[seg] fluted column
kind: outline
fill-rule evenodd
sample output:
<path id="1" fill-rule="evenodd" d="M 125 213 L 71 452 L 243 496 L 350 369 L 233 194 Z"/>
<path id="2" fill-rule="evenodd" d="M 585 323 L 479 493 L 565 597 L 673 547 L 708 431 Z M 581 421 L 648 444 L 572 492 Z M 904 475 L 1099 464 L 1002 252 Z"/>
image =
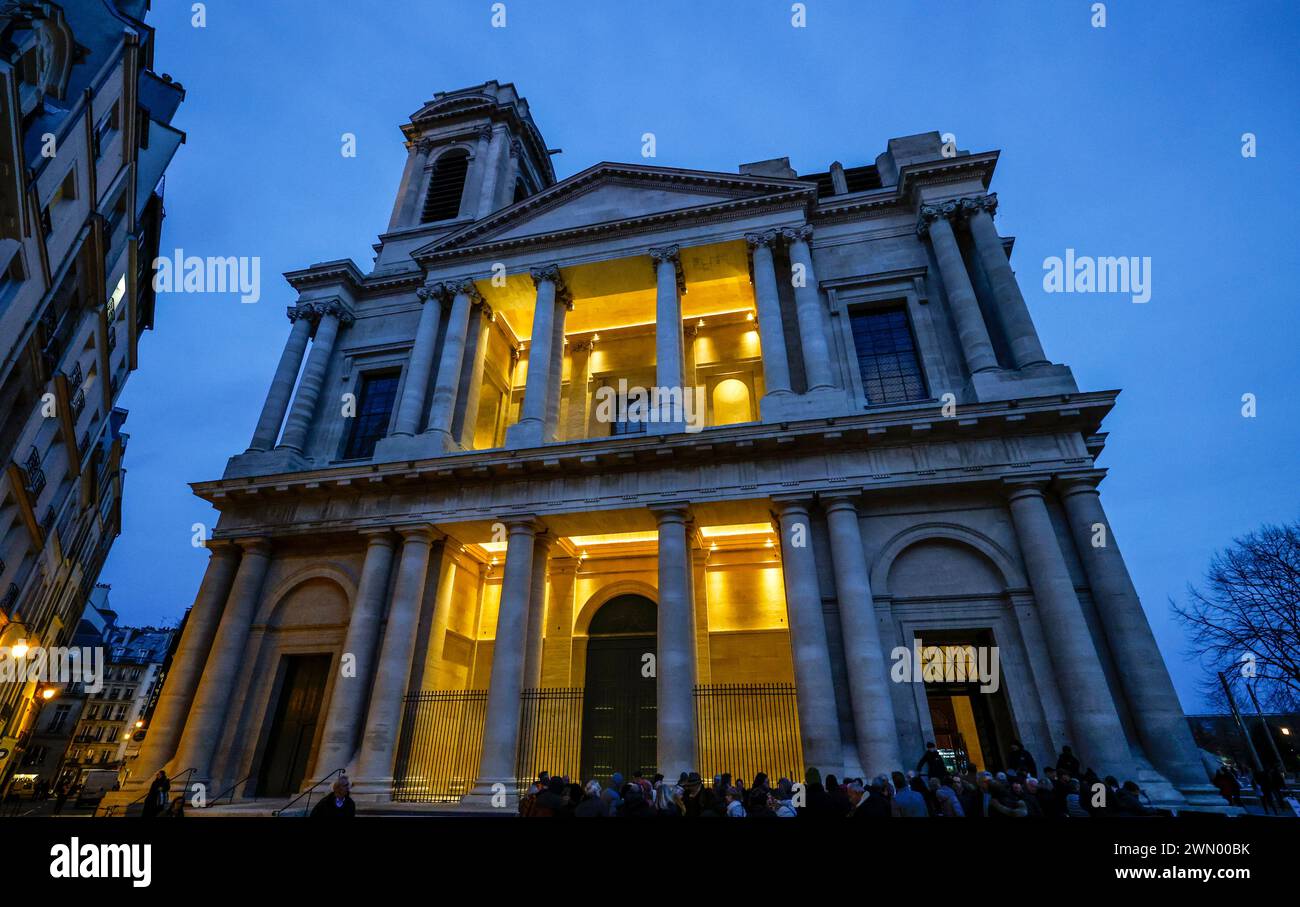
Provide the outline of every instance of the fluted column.
<path id="1" fill-rule="evenodd" d="M 545 423 L 544 439 L 548 442 L 557 440 L 560 432 L 559 417 L 563 378 L 563 364 L 566 352 L 565 333 L 565 325 L 568 311 L 572 310 L 572 302 L 566 297 L 561 300 L 557 308 L 552 328 L 552 340 Z"/>
<path id="2" fill-rule="evenodd" d="M 336 668 L 337 673 L 328 707 L 317 757 L 309 778 L 320 778 L 337 769 L 350 766 L 365 719 L 365 703 L 375 667 L 375 654 L 384 608 L 396 537 L 390 530 L 383 529 L 364 532 L 368 539 L 360 580 L 343 647 L 343 655 L 352 657 L 352 669 L 345 674 L 340 663 Z"/>
<path id="3" fill-rule="evenodd" d="M 546 533 L 538 533 L 534 538 L 524 661 L 523 689 L 535 689 L 541 685 L 544 630 L 546 625 L 545 607 L 549 558 L 554 538 Z"/>
<path id="4" fill-rule="evenodd" d="M 1032 319 L 1002 244 L 992 217 L 998 205 L 996 193 L 981 197 L 962 199 L 960 208 L 966 216 L 976 250 L 992 288 L 1001 320 L 1016 368 L 1049 364 L 1042 347 Z"/>
<path id="5" fill-rule="evenodd" d="M 685 428 L 685 414 L 684 359 L 680 294 L 685 290 L 678 245 L 650 249 L 656 272 L 656 384 L 663 396 L 662 408 L 653 417 L 666 431 L 679 431 Z"/>
<path id="6" fill-rule="evenodd" d="M 277 449 L 285 448 L 301 454 L 305 449 L 308 430 L 316 412 L 317 403 L 330 362 L 339 327 L 352 323 L 352 316 L 342 304 L 336 301 L 313 304 L 319 314 L 319 321 L 313 343 L 286 424 L 281 442 Z"/>
<path id="7" fill-rule="evenodd" d="M 447 293 L 445 284 L 437 283 L 416 290 L 421 303 L 421 310 L 410 355 L 402 394 L 398 403 L 392 435 L 410 437 L 418 432 L 424 411 L 442 308 L 441 304 Z"/>
<path id="8" fill-rule="evenodd" d="M 454 292 L 432 397 L 432 402 L 426 431 L 438 437 L 445 448 L 454 447 L 454 440 L 451 435 L 451 425 L 458 394 L 468 332 L 471 306 L 481 298 L 473 280 L 466 279 L 453 285 Z"/>
<path id="9" fill-rule="evenodd" d="M 929 236 L 938 264 L 968 369 L 971 374 L 998 368 L 997 362 L 982 313 L 949 220 L 958 212 L 957 202 L 946 202 L 941 205 L 926 205 L 921 208 L 917 231 L 922 236 Z"/>
<path id="10" fill-rule="evenodd" d="M 504 801 L 508 805 L 514 796 L 517 749 L 519 739 L 526 636 L 532 582 L 534 537 L 539 525 L 530 517 L 519 517 L 507 521 L 508 542 L 493 651 L 478 781 L 467 800 L 474 805 L 495 805 Z"/>
<path id="11" fill-rule="evenodd" d="M 505 127 L 497 125 L 492 128 L 486 159 L 484 163 L 484 176 L 481 184 L 478 211 L 478 217 L 481 219 L 496 210 L 496 194 L 501 164 L 501 157 L 506 140 Z"/>
<path id="12" fill-rule="evenodd" d="M 856 506 L 850 496 L 833 496 L 824 501 L 823 507 L 827 517 L 851 701 L 859 760 L 868 777 L 894 771 L 902 764 L 888 678 L 888 669 L 882 649 Z"/>
<path id="13" fill-rule="evenodd" d="M 141 785 L 148 785 L 156 773 L 176 751 L 188 712 L 192 703 L 233 583 L 240 558 L 240 547 L 229 542 L 212 540 L 206 544 L 209 551 L 208 566 L 185 625 L 162 691 L 150 720 L 146 736 L 132 774 L 132 780 Z M 177 769 L 183 771 L 191 766 L 183 765 Z"/>
<path id="14" fill-rule="evenodd" d="M 773 247 L 780 234 L 775 229 L 746 235 L 746 240 L 751 250 L 753 269 L 753 278 L 766 394 L 791 394 L 791 384 L 783 321 L 773 257 Z"/>
<path id="15" fill-rule="evenodd" d="M 467 353 L 465 367 L 462 371 L 461 385 L 464 389 L 463 404 L 460 408 L 459 423 L 454 430 L 461 447 L 466 450 L 474 449 L 475 439 L 490 329 L 495 316 L 490 306 L 485 302 L 479 302 L 470 318 L 472 347 Z"/>
<path id="16" fill-rule="evenodd" d="M 244 661 L 246 645 L 272 554 L 271 546 L 266 539 L 239 539 L 242 556 L 189 712 L 177 752 L 171 762 L 173 774 L 194 767 L 191 783 L 208 783 L 211 779 L 212 760 L 226 719 L 230 695 Z"/>
<path id="17" fill-rule="evenodd" d="M 802 265 L 804 278 L 794 289 L 797 316 L 806 376 L 809 392 L 834 387 L 829 342 L 825 332 L 826 321 L 823 316 L 823 308 L 808 241 L 811 237 L 813 229 L 811 225 L 804 225 L 797 228 L 786 228 L 782 232 L 788 243 L 792 268 Z"/>
<path id="18" fill-rule="evenodd" d="M 558 266 L 552 265 L 531 270 L 537 293 L 530 339 L 525 393 L 519 421 L 507 429 L 507 442 L 510 447 L 538 446 L 544 442 L 552 372 L 551 364 L 553 355 L 562 355 L 562 346 L 557 354 L 554 348 L 554 338 L 557 318 L 562 319 L 568 301 Z"/>
<path id="19" fill-rule="evenodd" d="M 1112 774 L 1121 778 L 1133 778 L 1133 763 L 1102 665 L 1058 542 L 1044 498 L 1044 479 L 1007 480 L 1006 489 L 1014 526 L 1057 679 L 1069 702 L 1069 726 L 1074 736 L 1073 745 L 1087 767 L 1092 767 L 1100 775 Z"/>
<path id="20" fill-rule="evenodd" d="M 840 773 L 842 754 L 826 630 L 822 613 L 821 600 L 807 499 L 773 501 L 780 518 L 782 565 L 791 646 L 796 682 L 796 697 L 805 765 L 818 767 L 822 773 Z"/>
<path id="21" fill-rule="evenodd" d="M 364 734 L 356 762 L 354 790 L 383 799 L 391 797 L 397 739 L 403 703 L 410 677 L 431 546 L 436 531 L 430 526 L 413 526 L 399 529 L 403 542 L 379 657 L 375 670 Z"/>
<path id="22" fill-rule="evenodd" d="M 694 707 L 694 689 L 696 682 L 695 619 L 693 610 L 692 567 L 687 537 L 689 514 L 687 503 L 682 502 L 651 508 L 658 520 L 658 590 L 659 596 L 656 663 L 657 737 L 657 769 L 668 779 L 695 768 L 696 754 Z"/>
<path id="23" fill-rule="evenodd" d="M 1100 470 L 1060 477 L 1060 492 L 1073 538 L 1084 567 L 1097 611 L 1143 748 L 1158 770 L 1178 787 L 1205 786 L 1206 777 L 1174 687 L 1100 501 L 1097 487 L 1105 473 Z"/>
<path id="24" fill-rule="evenodd" d="M 563 436 L 564 440 L 583 440 L 588 436 L 591 398 L 589 391 L 591 360 L 594 349 L 594 340 L 586 339 L 570 343 L 570 382 L 567 397 L 568 402 Z"/>
<path id="25" fill-rule="evenodd" d="M 288 308 L 288 316 L 292 324 L 290 335 L 283 351 L 248 450 L 253 451 L 266 451 L 274 448 L 284 420 L 316 317 L 315 309 L 310 304 Z"/>

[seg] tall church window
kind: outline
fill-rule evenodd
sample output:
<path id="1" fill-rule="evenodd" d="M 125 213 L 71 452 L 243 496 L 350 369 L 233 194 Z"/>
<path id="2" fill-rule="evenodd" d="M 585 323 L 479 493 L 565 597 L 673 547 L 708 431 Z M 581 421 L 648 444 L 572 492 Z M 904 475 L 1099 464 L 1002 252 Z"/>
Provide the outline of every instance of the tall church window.
<path id="1" fill-rule="evenodd" d="M 343 459 L 359 459 L 372 457 L 377 441 L 386 436 L 394 406 L 399 375 L 395 372 L 375 372 L 362 374 L 357 395 L 356 413 L 343 455 Z"/>
<path id="2" fill-rule="evenodd" d="M 430 222 L 451 219 L 458 216 L 468 168 L 468 153 L 460 148 L 445 153 L 436 160 L 430 181 L 422 216 L 422 222 Z"/>
<path id="3" fill-rule="evenodd" d="M 905 310 L 901 307 L 880 310 L 856 310 L 851 313 L 851 325 L 863 387 L 869 403 L 873 405 L 905 402 L 926 399 L 926 392 L 916 347 Z"/>

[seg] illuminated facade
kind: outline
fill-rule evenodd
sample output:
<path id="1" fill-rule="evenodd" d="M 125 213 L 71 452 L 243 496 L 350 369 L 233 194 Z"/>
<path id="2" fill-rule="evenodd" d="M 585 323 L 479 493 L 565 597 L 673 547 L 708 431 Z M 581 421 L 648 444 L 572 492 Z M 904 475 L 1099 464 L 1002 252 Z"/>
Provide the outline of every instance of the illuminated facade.
<path id="1" fill-rule="evenodd" d="M 891 140 L 873 164 L 799 176 L 784 158 L 742 165 L 736 174 L 603 162 L 559 181 L 525 100 L 495 82 L 434 97 L 403 127 L 410 157 L 372 270 L 335 260 L 285 275 L 297 293 L 289 339 L 249 445 L 219 479 L 194 485 L 221 512 L 206 573 L 133 778 L 162 766 L 239 798 L 286 798 L 343 767 L 364 799 L 442 799 L 482 805 L 536 769 L 602 778 L 614 770 L 703 771 L 870 774 L 913 765 L 928 738 L 978 766 L 1000 767 L 1015 737 L 1043 761 L 1067 743 L 1102 772 L 1137 778 L 1160 800 L 1175 802 L 1206 783 L 1170 681 L 1113 538 L 1097 548 L 1100 426 L 1117 393 L 1079 391 L 1068 368 L 1046 359 L 994 223 L 996 152 L 944 154 L 937 132 Z M 892 652 L 918 642 L 998 651 L 997 689 L 982 692 L 964 678 L 910 684 L 891 679 Z M 660 391 L 643 418 L 637 387 Z M 660 409 L 665 391 L 690 405 Z"/>

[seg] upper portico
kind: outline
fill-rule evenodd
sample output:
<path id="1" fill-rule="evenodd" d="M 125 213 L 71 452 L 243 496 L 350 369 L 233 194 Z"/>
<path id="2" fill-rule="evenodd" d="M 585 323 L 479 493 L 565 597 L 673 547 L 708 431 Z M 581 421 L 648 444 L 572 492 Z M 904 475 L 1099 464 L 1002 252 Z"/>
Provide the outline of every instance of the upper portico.
<path id="1" fill-rule="evenodd" d="M 289 312 L 293 328 L 249 451 L 231 460 L 227 476 L 279 474 L 365 461 L 412 461 L 466 452 L 580 441 L 618 444 L 627 433 L 692 433 L 726 425 L 834 419 L 914 408 L 933 416 L 939 407 L 1078 393 L 1069 369 L 1046 358 L 994 222 L 998 197 L 988 192 L 998 154 L 958 151 L 947 157 L 937 132 L 890 140 L 874 164 L 800 175 L 782 158 L 739 165 L 737 174 L 604 162 L 556 182 L 544 140 L 513 86 L 493 83 L 436 96 L 403 127 L 410 153 L 388 232 L 381 236 L 374 270 L 365 275 L 350 262 L 328 262 L 285 275 L 301 295 Z"/>

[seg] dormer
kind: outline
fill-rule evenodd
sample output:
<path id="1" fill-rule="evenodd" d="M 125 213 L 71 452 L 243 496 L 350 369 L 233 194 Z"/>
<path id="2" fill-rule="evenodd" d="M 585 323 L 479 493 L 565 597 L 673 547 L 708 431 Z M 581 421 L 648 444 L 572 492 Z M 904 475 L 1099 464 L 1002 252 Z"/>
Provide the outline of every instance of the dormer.
<path id="1" fill-rule="evenodd" d="M 408 160 L 389 225 L 389 232 L 424 228 L 436 234 L 462 226 L 526 198 L 556 182 L 547 147 L 530 115 L 526 99 L 519 97 L 512 85 L 491 81 L 477 87 L 439 93 L 416 112 L 402 128 L 408 150 Z"/>

